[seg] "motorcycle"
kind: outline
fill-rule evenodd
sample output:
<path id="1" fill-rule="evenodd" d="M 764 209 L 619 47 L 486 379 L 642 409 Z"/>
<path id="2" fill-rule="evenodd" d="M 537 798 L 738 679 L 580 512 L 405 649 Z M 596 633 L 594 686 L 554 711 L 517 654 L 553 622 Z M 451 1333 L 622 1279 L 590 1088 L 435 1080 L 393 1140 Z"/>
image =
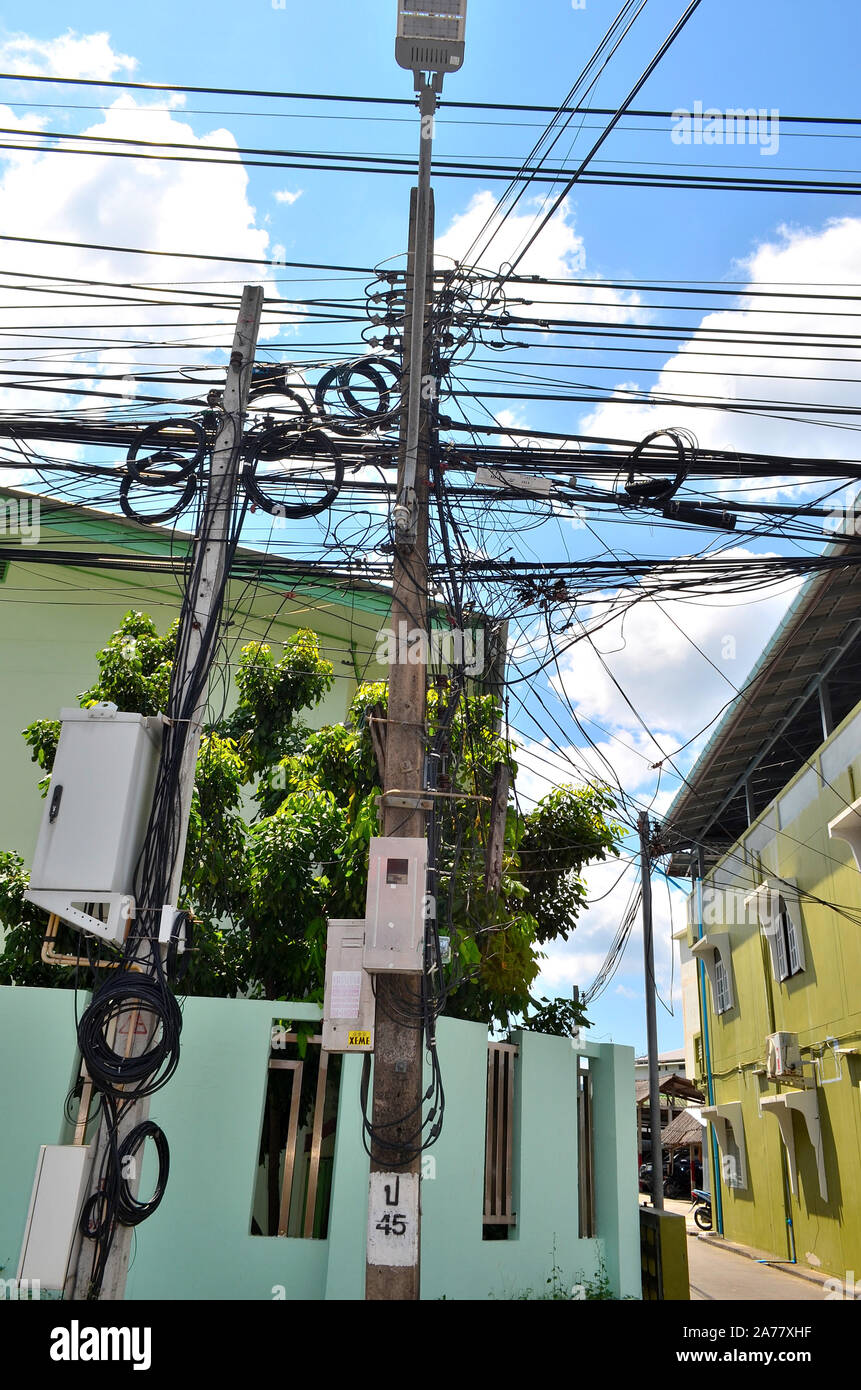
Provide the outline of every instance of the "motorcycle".
<path id="1" fill-rule="evenodd" d="M 712 1229 L 712 1201 L 710 1193 L 699 1189 L 694 1189 L 694 1221 L 699 1230 L 708 1231 Z"/>

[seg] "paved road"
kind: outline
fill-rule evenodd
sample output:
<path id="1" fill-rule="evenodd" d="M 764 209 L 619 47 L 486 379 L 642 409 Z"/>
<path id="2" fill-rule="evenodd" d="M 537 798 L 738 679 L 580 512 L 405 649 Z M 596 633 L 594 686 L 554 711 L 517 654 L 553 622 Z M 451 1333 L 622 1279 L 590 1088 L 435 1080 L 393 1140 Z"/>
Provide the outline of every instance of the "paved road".
<path id="1" fill-rule="evenodd" d="M 684 1216 L 688 1233 L 688 1251 L 691 1301 L 822 1301 L 827 1291 L 819 1283 L 801 1278 L 778 1266 L 764 1265 L 706 1239 L 701 1239 L 693 1220 L 691 1203 L 685 1200 L 665 1199 L 665 1209 Z M 641 1194 L 641 1204 L 647 1204 L 650 1199 Z"/>
<path id="2" fill-rule="evenodd" d="M 688 1251 L 691 1301 L 822 1301 L 826 1291 L 822 1286 L 787 1272 L 781 1268 L 762 1264 L 689 1234 Z"/>

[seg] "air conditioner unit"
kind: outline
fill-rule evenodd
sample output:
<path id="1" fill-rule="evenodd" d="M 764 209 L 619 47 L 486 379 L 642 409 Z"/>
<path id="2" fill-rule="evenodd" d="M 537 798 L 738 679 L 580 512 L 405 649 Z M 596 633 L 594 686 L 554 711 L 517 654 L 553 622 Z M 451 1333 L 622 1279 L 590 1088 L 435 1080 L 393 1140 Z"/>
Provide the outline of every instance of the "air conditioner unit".
<path id="1" fill-rule="evenodd" d="M 802 1076 L 802 1065 L 798 1037 L 798 1033 L 778 1032 L 766 1037 L 766 1072 L 770 1079 L 798 1078 Z"/>

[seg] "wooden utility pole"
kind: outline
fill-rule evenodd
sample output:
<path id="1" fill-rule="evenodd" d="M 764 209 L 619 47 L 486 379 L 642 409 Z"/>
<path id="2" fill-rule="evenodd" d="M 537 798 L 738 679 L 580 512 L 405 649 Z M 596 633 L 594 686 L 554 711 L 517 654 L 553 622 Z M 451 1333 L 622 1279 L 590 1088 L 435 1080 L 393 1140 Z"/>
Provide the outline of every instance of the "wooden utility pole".
<path id="1" fill-rule="evenodd" d="M 228 558 L 227 549 L 239 476 L 242 423 L 250 386 L 263 300 L 262 287 L 246 286 L 243 291 L 223 397 L 223 414 L 213 452 L 201 530 L 207 541 L 195 572 L 198 580 L 189 595 L 183 622 L 190 624 L 188 640 L 177 644 L 185 653 L 183 671 L 174 674 L 175 687 L 182 691 L 196 668 L 204 635 L 221 606 Z M 171 872 L 169 902 L 175 905 L 179 899 L 190 809 L 209 683 L 205 679 L 183 751 L 176 800 L 169 812 L 177 828 L 176 851 Z M 124 1297 L 133 1228 L 117 1224 L 106 1265 L 99 1298 L 120 1301 Z M 66 1298 L 83 1299 L 88 1296 L 93 1258 L 93 1242 L 77 1234 L 65 1289 Z M 127 1055 L 136 1055 L 145 1050 L 156 1022 L 152 1014 L 132 1014 Z M 127 1133 L 149 1117 L 149 1096 L 129 1105 L 118 1126 L 118 1144 Z M 90 1190 L 96 1190 L 105 1153 L 109 1146 L 109 1130 L 103 1118 L 95 1139 Z M 137 1196 L 138 1172 L 127 1180 L 132 1193 Z M 153 939 L 150 951 L 164 949 Z M 145 1029 L 138 1040 L 137 1027 Z M 210 663 L 216 648 L 211 644 Z"/>
<path id="2" fill-rule="evenodd" d="M 377 975 L 372 1115 L 372 1127 L 390 1144 L 405 1141 L 405 1152 L 372 1152 L 365 1298 L 372 1300 L 410 1300 L 419 1298 L 420 1204 L 421 1155 L 408 1156 L 421 1123 L 423 1046 L 421 1028 L 396 1021 L 405 1011 L 418 1015 L 419 977 Z M 428 602 L 428 457 L 431 434 L 427 398 L 423 397 L 414 482 L 415 544 L 395 545 L 391 622 L 396 638 L 396 658 L 389 675 L 382 833 L 397 837 L 425 837 L 426 813 L 419 805 L 425 782 Z M 427 306 L 433 292 L 433 203 L 430 195 L 425 304 L 417 309 L 414 301 L 417 189 L 411 191 L 409 256 L 407 269 L 404 347 L 404 382 L 428 379 L 430 367 L 429 332 L 422 334 L 422 357 L 414 361 L 410 348 L 413 313 L 420 312 L 427 328 Z M 377 1264 L 379 1244 L 372 1238 L 377 1219 L 387 1212 L 402 1216 L 405 1229 L 399 1264 Z M 406 410 L 401 418 L 398 495 L 403 496 L 408 447 Z M 419 661 L 412 649 L 417 642 L 422 648 Z"/>
<path id="3" fill-rule="evenodd" d="M 663 1210 L 663 1168 L 657 1027 L 652 916 L 651 875 L 649 844 L 649 816 L 643 811 L 638 818 L 641 853 L 646 1014 L 647 1020 L 647 1050 L 648 1056 L 652 1178 L 652 1202 L 656 1209 Z"/>

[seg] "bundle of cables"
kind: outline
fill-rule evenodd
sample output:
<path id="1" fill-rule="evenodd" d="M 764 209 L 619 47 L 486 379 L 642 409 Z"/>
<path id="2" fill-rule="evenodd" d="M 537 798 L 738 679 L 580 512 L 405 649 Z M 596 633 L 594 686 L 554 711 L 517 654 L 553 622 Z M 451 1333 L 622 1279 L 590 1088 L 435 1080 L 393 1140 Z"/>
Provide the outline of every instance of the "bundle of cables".
<path id="1" fill-rule="evenodd" d="M 100 1289 L 117 1224 L 135 1226 L 154 1213 L 163 1198 L 169 1174 L 169 1150 L 166 1137 L 158 1125 L 147 1119 L 120 1136 L 123 1119 L 135 1102 L 154 1093 L 173 1076 L 179 1061 L 179 1040 L 182 1020 L 179 1006 L 161 970 L 158 950 L 153 954 L 158 966 L 152 976 L 123 968 L 100 986 L 80 1020 L 78 1030 L 79 1047 L 92 1082 L 101 1099 L 107 1137 L 97 1189 L 85 1202 L 81 1216 L 81 1232 L 97 1241 L 89 1292 L 96 1297 Z M 153 1195 L 147 1200 L 139 1200 L 131 1186 L 138 1173 L 139 1156 L 147 1138 L 154 1140 L 158 1158 L 158 1176 Z M 149 1044 L 134 1056 L 117 1049 L 117 1037 L 135 1038 L 140 1020 L 145 1018 Z"/>
<path id="2" fill-rule="evenodd" d="M 132 1106 L 169 1082 L 178 1064 L 182 1015 L 168 978 L 179 959 L 180 936 L 190 946 L 190 927 L 184 912 L 175 913 L 171 943 L 165 948 L 158 942 L 163 906 L 172 900 L 175 866 L 183 849 L 185 832 L 181 779 L 192 730 L 198 728 L 219 633 L 223 596 L 247 508 L 247 498 L 232 501 L 221 584 L 209 601 L 209 616 L 201 623 L 195 611 L 194 596 L 201 592 L 201 572 L 209 542 L 216 543 L 213 523 L 229 498 L 231 467 L 211 489 L 196 529 L 199 540 L 187 572 L 158 770 L 148 825 L 134 876 L 136 911 L 119 970 L 99 986 L 78 1024 L 79 1049 L 101 1103 L 107 1132 L 94 1191 L 83 1207 L 80 1224 L 83 1235 L 96 1241 L 88 1297 L 98 1298 L 118 1225 L 135 1226 L 154 1213 L 163 1198 L 169 1172 L 169 1148 L 161 1127 L 148 1119 L 122 1132 Z M 148 1138 L 153 1140 L 160 1166 L 153 1196 L 141 1201 L 133 1193 L 141 1150 Z M 135 1045 L 139 1036 L 146 1037 L 141 1048 Z"/>

